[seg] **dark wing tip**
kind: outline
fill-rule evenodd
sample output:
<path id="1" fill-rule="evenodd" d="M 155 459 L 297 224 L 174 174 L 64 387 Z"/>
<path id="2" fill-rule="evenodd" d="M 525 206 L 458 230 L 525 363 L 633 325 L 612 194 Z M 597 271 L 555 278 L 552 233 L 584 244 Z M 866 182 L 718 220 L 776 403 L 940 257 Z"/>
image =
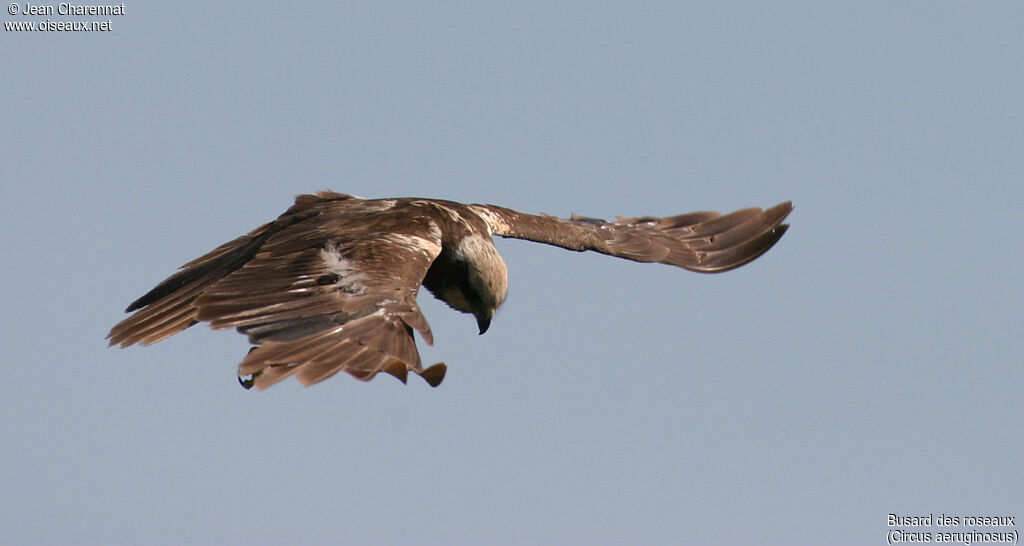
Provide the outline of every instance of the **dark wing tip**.
<path id="1" fill-rule="evenodd" d="M 407 382 L 407 376 L 408 368 L 405 362 L 401 360 L 396 359 L 392 360 L 381 368 L 382 371 L 391 375 L 399 380 L 404 384 Z"/>
<path id="2" fill-rule="evenodd" d="M 779 220 L 784 219 L 794 208 L 790 199 L 765 211 L 765 215 L 769 217 L 774 217 L 779 214 Z"/>
<path id="3" fill-rule="evenodd" d="M 441 384 L 445 376 L 446 370 L 446 365 L 443 363 L 437 363 L 421 371 L 416 372 L 432 387 L 436 387 Z"/>
<path id="4" fill-rule="evenodd" d="M 765 210 L 754 208 L 735 212 L 712 220 L 704 227 L 708 244 L 694 250 L 698 260 L 694 263 L 684 261 L 674 264 L 692 271 L 703 273 L 720 273 L 740 267 L 758 258 L 774 246 L 788 230 L 789 224 L 781 224 L 792 210 L 792 201 L 787 201 Z"/>

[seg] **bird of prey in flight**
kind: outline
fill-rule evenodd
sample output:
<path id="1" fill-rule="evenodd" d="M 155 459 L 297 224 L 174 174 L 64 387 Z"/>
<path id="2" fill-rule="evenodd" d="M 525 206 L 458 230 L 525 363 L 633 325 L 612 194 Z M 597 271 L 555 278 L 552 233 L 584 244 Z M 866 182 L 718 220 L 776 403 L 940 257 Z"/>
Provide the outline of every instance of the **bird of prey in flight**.
<path id="1" fill-rule="evenodd" d="M 723 215 L 713 212 L 698 212 L 669 217 L 618 218 L 613 222 L 573 215 L 570 219 L 520 213 L 503 207 L 418 198 L 367 199 L 322 190 L 314 195 L 298 195 L 293 206 L 276 219 L 192 261 L 127 307 L 133 314 L 113 327 L 108 336 L 111 345 L 153 344 L 204 320 L 216 329 L 235 328 L 255 345 L 237 367 L 242 386 L 264 389 L 294 374 L 304 386 L 319 382 L 343 370 L 364 381 L 383 371 L 405 381 L 409 370 L 421 376 L 432 386 L 439 385 L 447 371 L 443 362 L 424 368 L 415 344 L 414 329 L 431 346 L 432 332 L 416 301 L 420 285 L 454 309 L 474 316 L 482 335 L 508 292 L 508 269 L 491 240 L 494 235 L 540 242 L 576 251 L 592 251 L 640 262 L 656 262 L 704 273 L 718 273 L 744 265 L 770 249 L 789 227 L 782 223 L 793 207 L 789 201 L 766 210 L 750 208 Z"/>

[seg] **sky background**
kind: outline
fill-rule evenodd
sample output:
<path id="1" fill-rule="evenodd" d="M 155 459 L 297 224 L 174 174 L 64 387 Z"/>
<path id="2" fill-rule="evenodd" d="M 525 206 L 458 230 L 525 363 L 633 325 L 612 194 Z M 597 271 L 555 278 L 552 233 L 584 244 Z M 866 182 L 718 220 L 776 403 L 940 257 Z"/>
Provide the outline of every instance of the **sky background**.
<path id="1" fill-rule="evenodd" d="M 48 17 L 53 20 L 112 20 L 111 32 L 2 32 L 0 223 L 4 377 L 0 384 L 0 522 L 5 544 L 46 544 L 880 544 L 886 539 L 888 514 L 1011 515 L 1023 519 L 1024 225 L 1024 4 L 1017 2 L 909 2 L 505 3 L 295 3 L 275 9 L 248 3 L 127 3 L 125 16 Z M 369 197 L 436 197 L 567 216 L 663 215 L 794 202 L 790 231 L 770 253 L 737 271 L 711 276 L 511 240 L 496 241 L 511 270 L 511 294 L 486 335 L 479 337 L 473 319 L 421 294 L 437 345 L 420 347 L 425 362 L 448 362 L 447 379 L 438 389 L 382 376 L 367 384 L 343 375 L 307 389 L 292 379 L 262 393 L 239 388 L 234 368 L 249 347 L 244 337 L 199 326 L 148 348 L 107 349 L 104 337 L 127 305 L 182 264 L 282 213 L 296 194 L 327 188 Z M 0 14 L 0 20 L 43 22 L 46 17 Z"/>

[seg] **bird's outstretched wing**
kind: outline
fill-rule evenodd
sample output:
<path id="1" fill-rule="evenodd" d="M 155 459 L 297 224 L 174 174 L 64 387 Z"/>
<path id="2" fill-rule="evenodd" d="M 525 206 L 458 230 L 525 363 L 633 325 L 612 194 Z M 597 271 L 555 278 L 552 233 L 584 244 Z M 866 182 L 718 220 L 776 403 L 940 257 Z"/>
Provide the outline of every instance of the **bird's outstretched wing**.
<path id="1" fill-rule="evenodd" d="M 429 217 L 388 200 L 368 201 L 323 191 L 316 196 L 299 196 L 294 207 L 275 221 L 218 248 L 187 265 L 127 308 L 136 313 L 115 326 L 108 336 L 111 345 L 152 344 L 200 321 L 210 321 L 212 328 L 236 328 L 257 345 L 239 365 L 239 377 L 245 387 L 265 388 L 293 374 L 305 385 L 317 383 L 343 370 L 364 381 L 383 371 L 405 381 L 408 370 L 418 374 L 434 387 L 444 378 L 444 363 L 423 369 L 412 332 L 417 329 L 428 344 L 432 344 L 431 331 L 416 302 L 417 291 L 429 267 L 441 249 L 440 232 Z M 365 221 L 371 213 L 376 221 Z"/>
<path id="2" fill-rule="evenodd" d="M 716 212 L 698 212 L 663 218 L 653 217 L 626 218 L 620 217 L 614 222 L 574 215 L 569 220 L 546 215 L 532 215 L 493 205 L 468 205 L 487 222 L 494 235 L 535 241 L 577 251 L 592 250 L 609 255 L 641 262 L 658 262 L 704 273 L 718 273 L 739 267 L 753 260 L 771 248 L 789 227 L 781 223 L 792 210 L 792 202 L 785 202 L 769 209 L 749 208 L 722 215 Z"/>

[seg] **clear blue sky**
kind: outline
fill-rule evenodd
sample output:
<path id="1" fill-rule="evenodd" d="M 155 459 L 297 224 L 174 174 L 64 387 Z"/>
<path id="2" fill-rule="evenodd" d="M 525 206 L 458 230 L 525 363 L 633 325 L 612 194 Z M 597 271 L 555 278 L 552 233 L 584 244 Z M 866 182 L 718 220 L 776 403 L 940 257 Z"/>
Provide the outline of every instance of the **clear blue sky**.
<path id="1" fill-rule="evenodd" d="M 619 7 L 584 2 L 399 4 L 303 2 L 271 9 L 248 3 L 127 3 L 125 16 L 48 17 L 52 20 L 113 20 L 110 32 L 1 32 L 0 120 L 4 379 L 0 383 L 0 526 L 11 544 L 754 544 L 880 544 L 889 514 L 1023 515 L 1024 231 L 1024 7 L 1018 2 L 648 3 Z M 372 197 L 419 196 L 498 204 L 526 211 L 608 217 L 795 203 L 790 232 L 767 255 L 740 270 L 712 277 L 517 241 L 497 241 L 511 271 L 510 299 L 482 337 L 471 319 L 421 295 L 437 344 L 421 348 L 425 362 L 447 361 L 448 377 L 439 389 L 382 376 L 366 384 L 342 375 L 307 390 L 292 380 L 262 393 L 242 390 L 233 375 L 248 346 L 243 336 L 196 327 L 149 348 L 108 349 L 103 338 L 125 306 L 183 263 L 283 212 L 295 194 L 325 188 Z M 46 17 L 1 14 L 2 21 L 44 21 Z"/>

